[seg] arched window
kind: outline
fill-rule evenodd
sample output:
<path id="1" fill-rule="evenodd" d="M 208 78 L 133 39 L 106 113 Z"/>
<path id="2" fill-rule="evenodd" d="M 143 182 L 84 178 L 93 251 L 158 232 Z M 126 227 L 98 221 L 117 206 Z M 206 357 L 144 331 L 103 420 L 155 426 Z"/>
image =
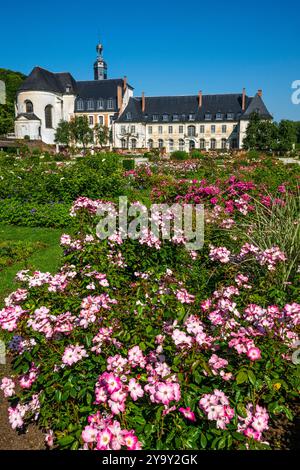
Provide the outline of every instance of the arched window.
<path id="1" fill-rule="evenodd" d="M 211 139 L 210 143 L 210 147 L 212 150 L 216 149 L 216 140 L 215 139 Z"/>
<path id="2" fill-rule="evenodd" d="M 226 149 L 227 144 L 227 140 L 224 138 L 222 138 L 221 143 L 221 147 L 222 149 Z"/>
<path id="3" fill-rule="evenodd" d="M 200 149 L 205 149 L 205 139 L 200 139 Z"/>
<path id="4" fill-rule="evenodd" d="M 126 139 L 122 138 L 124 139 L 121 139 L 121 145 L 122 149 L 126 149 Z"/>
<path id="5" fill-rule="evenodd" d="M 185 143 L 183 139 L 179 139 L 179 150 L 183 151 L 185 148 Z"/>
<path id="6" fill-rule="evenodd" d="M 189 126 L 188 127 L 188 136 L 195 136 L 196 132 L 196 130 L 195 126 L 191 125 Z"/>
<path id="7" fill-rule="evenodd" d="M 148 148 L 151 149 L 153 148 L 153 141 L 154 140 L 150 139 L 148 141 Z"/>
<path id="8" fill-rule="evenodd" d="M 164 144 L 164 143 L 163 139 L 159 139 L 158 142 L 158 146 L 161 150 L 163 148 Z"/>
<path id="9" fill-rule="evenodd" d="M 169 150 L 171 153 L 174 149 L 174 141 L 173 139 L 169 139 Z"/>
<path id="10" fill-rule="evenodd" d="M 137 143 L 136 139 L 131 139 L 131 149 L 135 150 L 136 149 L 136 145 Z"/>
<path id="11" fill-rule="evenodd" d="M 34 112 L 33 108 L 33 104 L 30 100 L 26 100 L 25 103 L 25 112 L 28 113 L 32 113 Z"/>
<path id="12" fill-rule="evenodd" d="M 195 144 L 194 140 L 190 140 L 189 143 L 189 150 L 191 150 L 195 149 Z"/>
<path id="13" fill-rule="evenodd" d="M 47 105 L 45 108 L 45 127 L 47 128 L 51 128 L 53 127 L 52 118 L 52 107 L 51 105 Z"/>

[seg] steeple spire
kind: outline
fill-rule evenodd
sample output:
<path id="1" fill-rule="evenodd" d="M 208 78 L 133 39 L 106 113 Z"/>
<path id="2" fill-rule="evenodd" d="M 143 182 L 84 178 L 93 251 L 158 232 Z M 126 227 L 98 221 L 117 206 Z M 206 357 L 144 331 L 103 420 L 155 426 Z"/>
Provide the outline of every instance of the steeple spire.
<path id="1" fill-rule="evenodd" d="M 96 47 L 97 54 L 97 58 L 94 64 L 94 79 L 96 80 L 100 80 L 107 79 L 107 65 L 103 58 L 102 57 L 103 45 L 99 42 Z"/>

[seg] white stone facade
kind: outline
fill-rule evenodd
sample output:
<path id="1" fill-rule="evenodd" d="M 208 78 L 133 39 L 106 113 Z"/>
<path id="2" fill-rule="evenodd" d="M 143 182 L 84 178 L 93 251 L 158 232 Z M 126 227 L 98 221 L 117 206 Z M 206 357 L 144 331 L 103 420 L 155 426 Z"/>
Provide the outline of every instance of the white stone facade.
<path id="1" fill-rule="evenodd" d="M 122 149 L 140 149 L 163 148 L 169 153 L 176 150 L 183 150 L 188 151 L 194 149 L 207 150 L 216 149 L 241 148 L 242 144 L 240 129 L 241 123 L 243 126 L 249 121 L 233 122 L 223 121 L 225 122 L 207 122 L 201 123 L 197 122 L 188 122 L 183 123 L 179 122 L 159 123 L 130 123 L 118 122 L 114 123 L 113 135 L 114 137 L 114 147 Z M 244 130 L 243 137 L 246 134 Z"/>

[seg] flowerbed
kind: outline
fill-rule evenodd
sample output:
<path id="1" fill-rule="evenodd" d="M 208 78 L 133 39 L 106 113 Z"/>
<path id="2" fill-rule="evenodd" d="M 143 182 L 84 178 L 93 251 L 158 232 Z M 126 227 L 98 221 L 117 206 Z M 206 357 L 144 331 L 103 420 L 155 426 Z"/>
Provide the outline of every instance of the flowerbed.
<path id="1" fill-rule="evenodd" d="M 58 274 L 22 271 L 17 275 L 21 287 L 8 297 L 0 314 L 0 323 L 13 355 L 13 377 L 3 378 L 1 388 L 10 399 L 9 420 L 14 429 L 24 428 L 29 421 L 37 421 L 46 434 L 48 447 L 96 449 L 255 449 L 270 448 L 264 434 L 282 414 L 293 420 L 290 404 L 299 394 L 299 376 L 292 356 L 295 351 L 300 319 L 299 270 L 291 270 L 288 285 L 277 284 L 274 289 L 274 279 L 289 260 L 289 254 L 274 245 L 263 248 L 233 235 L 230 228 L 220 227 L 220 220 L 207 212 L 206 242 L 202 251 L 189 253 L 178 239 L 163 242 L 150 235 L 139 240 L 121 240 L 119 236 L 100 242 L 94 234 L 97 202 L 82 197 L 73 204 L 72 212 L 81 222 L 81 231 L 75 235 L 63 235 L 61 242 L 65 249 L 64 264 Z M 251 218 L 251 209 L 243 214 L 238 206 L 231 216 L 234 224 L 240 215 Z"/>

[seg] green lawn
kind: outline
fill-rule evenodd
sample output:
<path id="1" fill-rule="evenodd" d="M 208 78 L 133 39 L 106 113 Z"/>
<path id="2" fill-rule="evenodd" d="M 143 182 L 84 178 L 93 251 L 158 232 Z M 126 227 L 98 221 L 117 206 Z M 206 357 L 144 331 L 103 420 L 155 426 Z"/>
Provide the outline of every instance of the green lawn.
<path id="1" fill-rule="evenodd" d="M 52 273 L 56 272 L 59 267 L 62 251 L 59 242 L 62 231 L 58 229 L 43 228 L 21 227 L 9 225 L 0 225 L 0 242 L 15 241 L 33 243 L 36 249 L 24 260 L 15 262 L 0 271 L 0 302 L 9 293 L 13 291 L 17 286 L 14 282 L 15 274 L 22 269 L 34 269 L 42 271 L 48 271 Z"/>

